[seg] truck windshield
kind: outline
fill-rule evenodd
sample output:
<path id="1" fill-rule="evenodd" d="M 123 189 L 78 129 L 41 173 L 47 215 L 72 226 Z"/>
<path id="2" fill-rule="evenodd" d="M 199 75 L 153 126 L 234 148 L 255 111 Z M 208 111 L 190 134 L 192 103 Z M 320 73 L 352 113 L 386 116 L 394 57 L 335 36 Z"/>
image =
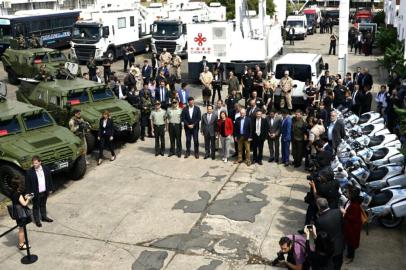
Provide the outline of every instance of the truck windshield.
<path id="1" fill-rule="evenodd" d="M 304 25 L 303 21 L 297 20 L 293 20 L 291 21 L 287 21 L 287 25 L 290 26 L 294 27 L 292 28 L 299 27 L 303 27 L 303 23 Z"/>
<path id="2" fill-rule="evenodd" d="M 93 100 L 96 101 L 108 99 L 110 99 L 114 98 L 114 95 L 112 91 L 108 88 L 100 88 L 92 91 Z"/>
<path id="3" fill-rule="evenodd" d="M 21 128 L 17 118 L 11 118 L 13 119 L 4 120 L 0 120 L 0 137 L 6 136 L 10 134 L 21 132 Z"/>
<path id="4" fill-rule="evenodd" d="M 311 67 L 310 65 L 300 64 L 278 64 L 276 67 L 275 76 L 277 79 L 281 79 L 284 75 L 284 71 L 288 70 L 290 75 L 289 75 L 292 79 L 297 80 L 302 82 L 306 82 L 306 80 L 311 80 Z"/>
<path id="5" fill-rule="evenodd" d="M 31 115 L 27 115 L 23 117 L 26 128 L 29 130 L 40 128 L 53 125 L 53 121 L 49 114 L 47 112 L 43 111 L 43 112 Z"/>
<path id="6" fill-rule="evenodd" d="M 162 23 L 155 23 L 153 26 L 153 35 L 156 36 L 179 36 L 180 34 L 180 28 L 178 24 L 168 23 L 160 22 Z"/>
<path id="7" fill-rule="evenodd" d="M 72 38 L 74 39 L 87 40 L 96 40 L 96 41 L 100 39 L 100 28 L 97 26 L 92 26 L 82 25 L 84 26 L 75 25 L 73 28 L 72 34 Z"/>
<path id="8" fill-rule="evenodd" d="M 79 92 L 72 92 L 67 95 L 67 103 L 69 103 L 72 105 L 77 105 L 83 103 L 87 103 L 89 100 L 88 92 L 84 89 L 83 91 Z"/>
<path id="9" fill-rule="evenodd" d="M 0 25 L 0 38 L 2 39 L 6 38 L 10 38 L 10 40 L 12 35 L 11 32 L 11 27 L 8 25 Z"/>

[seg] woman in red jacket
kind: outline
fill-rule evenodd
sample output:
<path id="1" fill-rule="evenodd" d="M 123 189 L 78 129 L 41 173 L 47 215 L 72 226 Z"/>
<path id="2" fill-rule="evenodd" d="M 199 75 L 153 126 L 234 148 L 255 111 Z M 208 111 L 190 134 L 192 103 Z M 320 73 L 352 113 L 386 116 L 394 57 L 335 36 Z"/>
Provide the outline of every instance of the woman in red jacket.
<path id="1" fill-rule="evenodd" d="M 233 124 L 232 120 L 228 117 L 225 111 L 221 111 L 220 115 L 220 119 L 218 120 L 217 127 L 217 136 L 219 136 L 222 147 L 222 160 L 226 163 L 228 162 L 230 147 L 232 141 L 233 129 Z"/>
<path id="2" fill-rule="evenodd" d="M 342 207 L 341 210 L 344 216 L 344 235 L 345 243 L 347 247 L 347 255 L 344 263 L 351 263 L 354 259 L 355 254 L 355 250 L 359 247 L 360 241 L 360 237 L 362 228 L 361 211 L 361 201 L 358 190 L 353 189 L 349 189 L 349 200 L 346 204 L 344 210 Z"/>

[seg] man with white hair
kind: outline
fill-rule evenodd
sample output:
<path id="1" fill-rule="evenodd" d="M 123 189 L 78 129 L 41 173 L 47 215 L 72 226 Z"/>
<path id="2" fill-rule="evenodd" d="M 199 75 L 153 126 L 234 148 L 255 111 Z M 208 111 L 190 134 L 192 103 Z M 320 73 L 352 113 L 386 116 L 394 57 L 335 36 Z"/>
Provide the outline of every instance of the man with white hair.
<path id="1" fill-rule="evenodd" d="M 284 73 L 284 77 L 280 80 L 280 84 L 282 91 L 282 95 L 280 105 L 281 108 L 285 108 L 285 106 L 290 110 L 292 110 L 292 98 L 291 94 L 293 87 L 293 79 L 289 76 L 289 72 L 287 69 Z"/>

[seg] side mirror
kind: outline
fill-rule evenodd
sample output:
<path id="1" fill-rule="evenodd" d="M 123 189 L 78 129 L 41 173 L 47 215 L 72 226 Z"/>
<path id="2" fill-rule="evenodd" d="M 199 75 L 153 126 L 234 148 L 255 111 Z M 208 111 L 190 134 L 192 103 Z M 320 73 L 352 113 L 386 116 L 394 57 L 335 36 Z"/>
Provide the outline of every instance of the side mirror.
<path id="1" fill-rule="evenodd" d="M 187 31 L 186 24 L 183 24 L 182 27 L 182 34 L 185 35 L 187 34 Z"/>
<path id="2" fill-rule="evenodd" d="M 313 78 L 315 75 L 314 71 L 311 75 L 312 75 Z"/>
<path id="3" fill-rule="evenodd" d="M 330 64 L 326 63 L 325 62 L 324 67 L 325 70 L 329 70 L 329 65 Z"/>
<path id="4" fill-rule="evenodd" d="M 6 97 L 7 95 L 7 88 L 6 83 L 2 82 L 0 82 L 0 97 Z"/>
<path id="5" fill-rule="evenodd" d="M 104 38 L 108 38 L 109 36 L 109 26 L 104 26 L 103 29 L 103 33 L 102 37 Z"/>
<path id="6" fill-rule="evenodd" d="M 297 88 L 297 84 L 295 84 L 294 83 L 293 88 Z"/>

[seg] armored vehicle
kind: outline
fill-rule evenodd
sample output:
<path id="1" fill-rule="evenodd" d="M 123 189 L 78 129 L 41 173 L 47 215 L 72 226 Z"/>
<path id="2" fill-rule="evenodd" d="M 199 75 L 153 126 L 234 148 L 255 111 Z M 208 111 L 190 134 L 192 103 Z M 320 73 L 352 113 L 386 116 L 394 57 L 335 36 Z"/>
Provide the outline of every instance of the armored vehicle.
<path id="1" fill-rule="evenodd" d="M 86 163 L 84 150 L 82 141 L 66 128 L 59 126 L 48 112 L 42 108 L 16 101 L 5 100 L 5 83 L 0 82 L 0 86 L 2 94 L 0 94 L 0 192 L 8 196 L 12 187 L 11 182 L 15 177 L 24 180 L 24 170 L 31 168 L 31 159 L 35 154 L 41 157 L 43 164 L 47 165 L 54 172 L 68 170 L 72 179 L 77 180 L 81 179 L 85 175 L 86 169 Z"/>
<path id="2" fill-rule="evenodd" d="M 60 125 L 67 126 L 72 113 L 73 109 L 80 109 L 82 118 L 90 124 L 90 132 L 87 132 L 86 137 L 89 153 L 95 148 L 97 133 L 99 129 L 99 121 L 104 111 L 109 111 L 115 125 L 116 136 L 122 137 L 125 136 L 128 142 L 136 142 L 140 135 L 140 111 L 132 106 L 127 102 L 116 98 L 111 89 L 103 84 L 79 78 L 71 80 L 58 80 L 43 82 L 27 79 L 22 80 L 19 88 L 16 93 L 18 100 L 23 102 L 32 104 L 47 109 Z"/>
<path id="3" fill-rule="evenodd" d="M 4 69 L 7 73 L 9 83 L 14 84 L 19 84 L 19 78 L 34 78 L 39 72 L 40 66 L 44 64 L 48 73 L 53 76 L 56 76 L 57 71 L 61 63 L 74 75 L 81 76 L 79 65 L 69 62 L 63 53 L 57 50 L 46 48 L 17 49 L 12 48 L 8 48 L 1 57 Z"/>

